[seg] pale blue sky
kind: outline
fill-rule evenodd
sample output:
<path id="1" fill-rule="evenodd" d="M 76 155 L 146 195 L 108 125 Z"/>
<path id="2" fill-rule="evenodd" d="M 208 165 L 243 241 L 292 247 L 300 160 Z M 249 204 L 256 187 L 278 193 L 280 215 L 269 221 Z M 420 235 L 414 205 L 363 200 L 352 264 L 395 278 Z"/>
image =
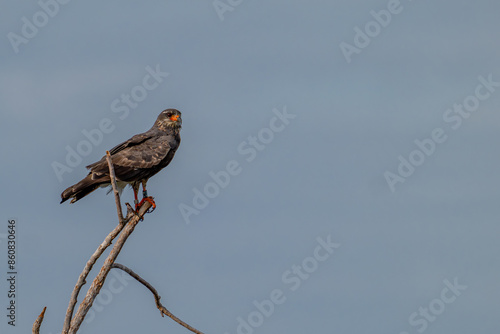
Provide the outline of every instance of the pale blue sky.
<path id="1" fill-rule="evenodd" d="M 159 207 L 138 226 L 117 260 L 130 267 L 156 287 L 166 308 L 206 333 L 333 333 L 492 333 L 498 330 L 499 288 L 499 156 L 496 144 L 500 138 L 500 49 L 498 41 L 500 3 L 491 0 L 469 1 L 311 1 L 220 1 L 236 5 L 219 16 L 211 1 L 179 1 L 144 3 L 129 1 L 71 1 L 56 8 L 53 1 L 40 1 L 52 15 L 43 14 L 39 3 L 4 1 L 0 17 L 0 107 L 3 119 L 0 125 L 3 189 L 0 198 L 4 208 L 0 230 L 0 269 L 5 277 L 7 218 L 18 218 L 18 273 L 17 327 L 6 325 L 7 281 L 0 280 L 1 333 L 27 333 L 44 305 L 48 307 L 41 333 L 60 332 L 69 297 L 85 262 L 116 223 L 115 200 L 101 189 L 75 204 L 59 204 L 61 191 L 87 175 L 84 166 L 100 159 L 107 149 L 150 128 L 160 111 L 172 107 L 183 112 L 182 143 L 172 163 L 147 184 Z M 137 283 L 115 277 L 93 309 L 93 317 L 81 329 L 81 333 L 189 332 L 169 319 L 160 317 L 149 292 Z M 230 180 L 212 183 L 211 173 L 231 169 Z M 340 48 L 341 42 L 354 46 L 358 46 L 349 63 Z M 416 162 L 405 177 L 397 174 L 402 160 Z M 85 153 L 70 166 L 66 160 L 68 149 Z M 258 304 L 274 298 L 272 311 L 259 311 Z M 70 167 L 58 177 L 53 169 L 54 163 Z M 391 188 L 386 180 L 387 171 L 400 178 Z M 180 207 L 194 209 L 188 225 Z M 418 152 L 417 141 L 427 143 L 427 154 Z M 123 193 L 123 202 L 134 200 L 130 188 Z M 198 192 L 210 192 L 206 201 L 194 198 Z M 338 248 L 323 247 L 329 238 Z M 92 144 L 83 132 L 94 133 Z M 428 142 L 436 128 L 440 135 Z M 287 111 L 289 119 L 275 118 Z M 29 31 L 35 19 L 38 31 Z"/>

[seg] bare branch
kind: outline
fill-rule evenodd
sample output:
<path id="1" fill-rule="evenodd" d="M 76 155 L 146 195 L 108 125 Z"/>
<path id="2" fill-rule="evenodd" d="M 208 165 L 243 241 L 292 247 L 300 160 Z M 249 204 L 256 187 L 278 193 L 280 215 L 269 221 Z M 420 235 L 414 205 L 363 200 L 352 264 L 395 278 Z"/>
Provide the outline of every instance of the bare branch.
<path id="1" fill-rule="evenodd" d="M 130 209 L 129 211 L 133 216 L 128 220 L 110 253 L 106 259 L 99 273 L 94 280 L 87 293 L 84 299 L 81 303 L 74 318 L 72 319 L 68 333 L 75 334 L 78 330 L 85 317 L 92 305 L 95 299 L 103 285 L 112 265 L 119 254 L 125 242 L 144 215 L 152 206 L 150 202 L 145 202 L 140 208 L 138 214 L 133 214 Z"/>
<path id="2" fill-rule="evenodd" d="M 85 267 L 83 271 L 80 275 L 73 291 L 71 295 L 69 305 L 66 314 L 62 334 L 68 333 L 74 309 L 76 305 L 78 295 L 83 285 L 86 284 L 86 279 L 92 268 L 98 259 L 102 254 L 112 243 L 112 242 L 125 226 L 125 224 L 119 223 L 110 233 L 104 240 L 87 262 Z"/>
<path id="3" fill-rule="evenodd" d="M 106 158 L 108 165 L 110 174 L 111 184 L 114 192 L 115 200 L 117 208 L 117 215 L 118 213 L 119 222 L 122 223 L 124 219 L 123 216 L 120 199 L 119 194 L 116 183 L 116 178 L 112 161 L 111 156 L 109 151 L 106 151 Z"/>
<path id="4" fill-rule="evenodd" d="M 32 333 L 35 334 L 39 334 L 39 330 L 42 322 L 44 318 L 45 310 L 46 312 L 46 308 L 45 306 L 43 310 L 41 313 L 37 318 L 33 325 L 32 329 Z"/>
<path id="5" fill-rule="evenodd" d="M 136 273 L 129 268 L 123 265 L 118 263 L 114 263 L 111 268 L 117 268 L 122 270 L 126 272 L 135 279 L 139 282 L 145 286 L 153 293 L 157 307 L 160 311 L 162 316 L 166 315 L 172 319 L 179 324 L 183 326 L 188 329 L 194 333 L 199 334 L 204 334 L 200 331 L 191 326 L 175 316 L 161 304 L 160 300 L 161 298 L 155 288 L 145 280 Z"/>
<path id="6" fill-rule="evenodd" d="M 106 151 L 106 157 L 110 172 L 111 183 L 114 191 L 115 198 L 119 220 L 119 224 L 115 228 L 104 240 L 91 257 L 87 263 L 77 282 L 70 298 L 69 306 L 67 310 L 63 327 L 62 334 L 66 334 L 68 333 L 79 293 L 83 285 L 86 284 L 86 279 L 96 261 L 111 244 L 112 242 L 125 226 L 125 222 L 129 220 L 134 214 L 134 213 L 128 210 L 126 219 L 124 220 L 121 207 L 121 204 L 118 191 L 116 185 L 116 179 L 112 162 L 110 156 L 109 151 Z"/>

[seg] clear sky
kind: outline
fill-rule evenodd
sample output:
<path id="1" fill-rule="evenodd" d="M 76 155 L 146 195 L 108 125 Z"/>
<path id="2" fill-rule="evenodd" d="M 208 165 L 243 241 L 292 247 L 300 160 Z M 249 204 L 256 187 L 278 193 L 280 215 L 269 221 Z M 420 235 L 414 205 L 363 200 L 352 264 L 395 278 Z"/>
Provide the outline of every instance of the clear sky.
<path id="1" fill-rule="evenodd" d="M 44 306 L 48 307 L 41 334 L 60 333 L 72 288 L 89 257 L 117 223 L 114 198 L 101 188 L 75 204 L 59 204 L 61 191 L 85 177 L 87 165 L 101 158 L 107 149 L 151 127 L 158 114 L 165 108 L 178 108 L 183 114 L 182 142 L 171 165 L 149 180 L 148 189 L 159 208 L 138 225 L 118 258 L 156 287 L 167 309 L 206 333 L 368 333 L 379 334 L 450 333 L 495 333 L 500 327 L 499 250 L 500 186 L 498 142 L 500 138 L 500 48 L 498 42 L 500 2 L 491 0 L 465 1 L 382 0 L 372 1 L 253 1 L 245 0 L 144 2 L 43 0 L 26 2 L 4 1 L 0 13 L 0 139 L 1 173 L 0 276 L 0 333 L 27 333 Z M 186 329 L 160 315 L 148 290 L 116 272 L 108 280 L 80 333 L 189 333 Z M 16 218 L 16 327 L 8 325 L 9 288 L 7 261 L 8 220 Z M 129 188 L 123 192 L 123 202 L 132 202 L 134 196 Z"/>

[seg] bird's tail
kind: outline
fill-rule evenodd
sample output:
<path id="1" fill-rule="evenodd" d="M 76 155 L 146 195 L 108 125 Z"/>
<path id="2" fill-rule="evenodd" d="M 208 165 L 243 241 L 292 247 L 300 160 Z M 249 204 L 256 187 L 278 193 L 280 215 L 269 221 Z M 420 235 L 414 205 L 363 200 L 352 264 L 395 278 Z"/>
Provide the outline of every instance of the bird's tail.
<path id="1" fill-rule="evenodd" d="M 103 177 L 96 179 L 92 179 L 92 175 L 90 173 L 89 175 L 76 184 L 68 188 L 62 192 L 61 197 L 62 199 L 60 203 L 62 203 L 71 198 L 71 203 L 73 203 L 84 197 L 99 187 L 105 184 L 111 182 L 108 176 Z"/>

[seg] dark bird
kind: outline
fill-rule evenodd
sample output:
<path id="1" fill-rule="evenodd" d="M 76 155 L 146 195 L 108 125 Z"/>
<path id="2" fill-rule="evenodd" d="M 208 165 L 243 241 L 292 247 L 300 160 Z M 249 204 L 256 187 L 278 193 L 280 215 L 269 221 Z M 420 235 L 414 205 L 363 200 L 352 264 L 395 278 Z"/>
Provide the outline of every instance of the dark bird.
<path id="1" fill-rule="evenodd" d="M 136 210 L 147 200 L 156 208 L 152 197 L 147 196 L 146 184 L 148 180 L 171 162 L 180 143 L 180 131 L 182 123 L 181 112 L 175 109 L 167 109 L 161 112 L 151 129 L 141 134 L 136 135 L 111 149 L 110 152 L 118 187 L 121 191 L 128 183 L 133 189 L 134 193 Z M 87 166 L 90 171 L 88 175 L 79 182 L 63 191 L 61 195 L 61 203 L 71 198 L 71 204 L 84 197 L 99 187 L 105 187 L 111 184 L 108 165 L 105 156 L 100 160 Z M 142 184 L 143 192 L 143 198 L 139 204 L 137 197 L 140 184 Z"/>

